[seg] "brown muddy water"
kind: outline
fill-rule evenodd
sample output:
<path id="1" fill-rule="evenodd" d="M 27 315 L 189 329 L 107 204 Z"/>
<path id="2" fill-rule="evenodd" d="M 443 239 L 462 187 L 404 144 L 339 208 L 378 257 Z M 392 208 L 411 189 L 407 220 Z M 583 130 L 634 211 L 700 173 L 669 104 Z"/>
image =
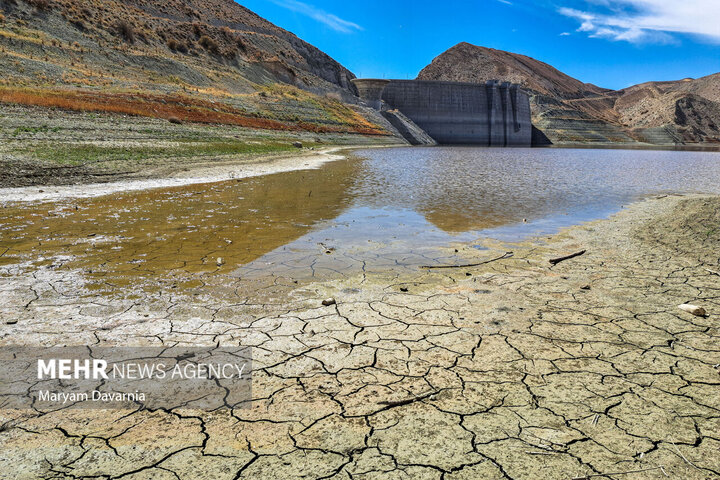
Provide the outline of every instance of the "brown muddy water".
<path id="1" fill-rule="evenodd" d="M 89 292 L 112 292 L 128 288 L 152 291 L 164 279 L 171 279 L 175 287 L 202 285 L 204 275 L 227 275 L 250 279 L 270 274 L 292 278 L 325 278 L 355 270 L 367 272 L 403 269 L 450 261 L 438 247 L 466 244 L 487 236 L 510 241 L 533 235 L 545 235 L 569 225 L 604 217 L 633 201 L 651 195 L 674 193 L 720 193 L 720 153 L 663 151 L 445 148 L 399 148 L 359 151 L 352 158 L 323 165 L 321 169 L 281 173 L 254 178 L 38 204 L 6 204 L 0 211 L 0 276 L 29 274 L 38 269 L 73 269 L 88 279 Z"/>

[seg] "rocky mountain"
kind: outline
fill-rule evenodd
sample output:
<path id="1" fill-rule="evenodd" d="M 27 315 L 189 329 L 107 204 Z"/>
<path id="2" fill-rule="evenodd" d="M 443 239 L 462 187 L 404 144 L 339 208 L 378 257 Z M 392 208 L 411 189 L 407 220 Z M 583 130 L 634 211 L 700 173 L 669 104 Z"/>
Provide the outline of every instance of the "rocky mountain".
<path id="1" fill-rule="evenodd" d="M 436 58 L 420 72 L 418 79 L 431 80 L 459 81 L 477 83 L 484 83 L 488 80 L 501 79 L 522 85 L 528 89 L 542 94 L 567 98 L 581 98 L 588 95 L 604 94 L 609 91 L 590 84 L 586 84 L 563 73 L 547 64 L 526 56 L 499 50 L 477 46 L 463 42 L 451 48 Z"/>
<path id="2" fill-rule="evenodd" d="M 100 65 L 120 62 L 122 67 L 139 67 L 158 74 L 174 74 L 193 84 L 212 83 L 214 79 L 205 70 L 236 69 L 244 79 L 234 86 L 240 92 L 250 83 L 268 80 L 279 80 L 305 87 L 351 89 L 353 74 L 315 47 L 267 21 L 232 0 L 98 0 L 90 2 L 79 0 L 2 0 L 4 38 L 34 39 L 51 52 L 45 52 L 52 58 L 53 49 L 65 48 L 67 55 L 81 59 L 90 57 Z"/>
<path id="3" fill-rule="evenodd" d="M 208 101 L 222 103 L 221 113 L 231 110 L 234 115 L 276 121 L 293 128 L 298 125 L 312 129 L 367 132 L 382 131 L 355 106 L 353 74 L 323 52 L 231 0 L 0 0 L 0 101 L 16 101 L 72 108 L 73 102 L 91 110 L 116 103 L 115 110 L 120 111 L 127 99 L 114 100 L 113 94 L 142 93 L 145 106 L 155 101 L 156 107 L 135 109 L 142 112 L 166 110 L 169 103 L 177 106 L 177 116 L 187 117 L 189 107 L 206 108 Z M 60 91 L 63 101 L 47 100 L 57 96 Z M 74 90 L 83 94 L 74 99 Z M 178 102 L 177 95 L 186 99 Z"/>
<path id="4" fill-rule="evenodd" d="M 663 144 L 720 142 L 720 74 L 697 79 L 688 79 L 672 82 L 650 82 L 616 91 L 601 88 L 575 79 L 544 63 L 522 55 L 461 43 L 440 55 L 418 75 L 418 79 L 433 80 L 484 82 L 493 78 L 520 84 L 532 95 L 531 103 L 534 124 L 552 143 L 644 143 Z"/>

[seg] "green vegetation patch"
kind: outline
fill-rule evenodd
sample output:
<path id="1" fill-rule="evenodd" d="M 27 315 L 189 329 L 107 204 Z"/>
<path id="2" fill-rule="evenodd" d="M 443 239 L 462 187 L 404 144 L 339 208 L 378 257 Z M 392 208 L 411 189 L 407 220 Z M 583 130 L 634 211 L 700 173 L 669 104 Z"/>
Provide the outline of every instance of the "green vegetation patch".
<path id="1" fill-rule="evenodd" d="M 28 134 L 46 133 L 51 132 L 56 132 L 60 131 L 60 127 L 50 127 L 46 125 L 42 125 L 40 126 L 24 126 L 18 127 L 13 131 L 12 135 L 16 136 L 27 133 Z"/>
<path id="2" fill-rule="evenodd" d="M 36 145 L 32 150 L 32 154 L 38 159 L 47 162 L 63 165 L 79 165 L 103 162 L 141 162 L 148 159 L 228 156 L 265 154 L 296 150 L 290 143 L 280 142 L 246 142 L 222 140 L 200 142 L 193 141 L 179 141 L 180 145 L 175 145 L 166 147 L 145 145 L 131 146 L 108 146 L 93 144 L 68 144 L 60 143 Z"/>

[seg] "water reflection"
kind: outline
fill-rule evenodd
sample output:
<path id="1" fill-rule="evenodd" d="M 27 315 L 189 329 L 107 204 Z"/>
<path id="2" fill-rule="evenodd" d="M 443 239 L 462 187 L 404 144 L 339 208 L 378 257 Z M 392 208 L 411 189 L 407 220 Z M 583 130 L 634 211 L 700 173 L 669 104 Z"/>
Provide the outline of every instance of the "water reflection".
<path id="1" fill-rule="evenodd" d="M 455 241 L 470 242 L 485 234 L 513 241 L 527 234 L 545 234 L 563 226 L 603 217 L 642 195 L 672 192 L 720 193 L 720 153 L 663 151 L 449 148 L 400 148 L 360 151 L 354 158 L 325 165 L 322 169 L 275 174 L 246 180 L 129 193 L 108 197 L 25 206 L 11 206 L 0 210 L 0 266 L 26 261 L 36 265 L 60 264 L 64 268 L 81 268 L 89 276 L 114 288 L 144 279 L 147 288 L 161 276 L 175 277 L 206 273 L 265 276 L 276 271 L 291 277 L 349 272 L 354 268 L 366 271 L 406 268 L 438 261 L 436 248 Z"/>
<path id="2" fill-rule="evenodd" d="M 412 268 L 425 264 L 450 263 L 455 259 L 439 259 L 437 247 L 456 242 L 472 242 L 483 236 L 509 241 L 553 233 L 560 228 L 607 216 L 629 203 L 648 195 L 664 193 L 720 193 L 720 153 L 664 151 L 560 149 L 495 149 L 455 148 L 408 148 L 360 151 L 356 154 L 364 160 L 363 176 L 352 186 L 353 205 L 340 216 L 292 243 L 284 246 L 240 269 L 236 274 L 260 276 L 274 274 L 294 278 L 305 276 L 315 277 L 362 268 L 366 272 Z M 321 242 L 335 246 L 331 257 L 318 256 L 316 245 Z"/>
<path id="3" fill-rule="evenodd" d="M 245 264 L 308 233 L 320 222 L 336 217 L 352 203 L 352 184 L 359 178 L 360 162 L 337 162 L 325 166 L 323 170 L 306 170 L 222 183 L 128 193 L 98 198 L 25 206 L 12 206 L 0 210 L 0 252 L 7 251 L 0 259 L 0 265 L 17 263 L 19 258 L 27 259 L 39 266 L 62 261 L 67 268 L 83 268 L 87 273 L 118 285 L 139 277 L 151 277 L 174 271 L 189 273 L 232 270 L 238 264 Z"/>
<path id="4" fill-rule="evenodd" d="M 464 147 L 448 148 L 409 148 L 358 152 L 368 160 L 367 175 L 356 186 L 358 203 L 375 207 L 411 209 L 422 213 L 429 222 L 448 233 L 478 231 L 528 221 L 541 220 L 547 217 L 567 214 L 573 221 L 589 220 L 587 214 L 617 210 L 622 205 L 646 194 L 670 192 L 720 192 L 720 153 L 664 151 L 561 149 L 495 149 Z"/>

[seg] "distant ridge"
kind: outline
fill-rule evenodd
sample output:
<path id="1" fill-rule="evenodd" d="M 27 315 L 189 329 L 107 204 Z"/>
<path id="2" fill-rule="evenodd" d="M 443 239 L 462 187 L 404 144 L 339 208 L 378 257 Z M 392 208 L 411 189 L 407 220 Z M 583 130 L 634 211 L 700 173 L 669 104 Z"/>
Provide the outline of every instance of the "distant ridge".
<path id="1" fill-rule="evenodd" d="M 532 91 L 549 95 L 556 95 L 565 98 L 579 98 L 589 94 L 602 94 L 609 91 L 590 84 L 586 84 L 563 73 L 547 64 L 526 56 L 495 49 L 477 46 L 463 42 L 451 48 L 435 59 L 419 73 L 418 79 L 431 80 L 461 81 L 479 83 L 484 83 L 489 80 L 499 79 L 519 84 Z"/>
<path id="2" fill-rule="evenodd" d="M 720 143 L 720 74 L 697 79 L 661 82 L 649 82 L 616 91 L 581 82 L 547 64 L 526 56 L 469 44 L 463 42 L 451 48 L 437 57 L 419 73 L 418 79 L 480 82 L 496 79 L 520 84 L 532 94 L 533 123 L 554 143 L 630 143 L 639 142 L 655 144 L 700 143 Z"/>

